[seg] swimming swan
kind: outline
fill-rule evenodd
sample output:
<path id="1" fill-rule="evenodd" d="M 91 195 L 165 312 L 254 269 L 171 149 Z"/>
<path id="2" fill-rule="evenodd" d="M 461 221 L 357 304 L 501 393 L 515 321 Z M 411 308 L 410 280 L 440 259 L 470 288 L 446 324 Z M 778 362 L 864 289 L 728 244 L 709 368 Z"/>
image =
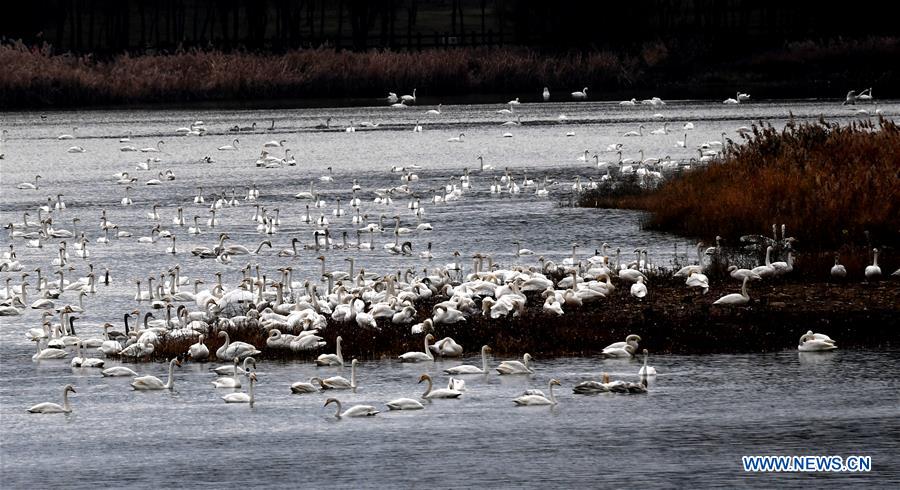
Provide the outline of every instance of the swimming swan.
<path id="1" fill-rule="evenodd" d="M 149 375 L 135 378 L 131 385 L 135 390 L 155 390 L 172 389 L 174 385 L 174 366 L 181 366 L 181 361 L 176 358 L 172 358 L 169 364 L 168 378 L 166 383 L 164 383 L 157 377 Z"/>
<path id="2" fill-rule="evenodd" d="M 444 370 L 445 373 L 453 375 L 470 374 L 484 374 L 488 373 L 487 362 L 487 353 L 491 351 L 490 346 L 485 345 L 481 348 L 482 368 L 472 365 L 462 365 L 449 368 Z"/>
<path id="3" fill-rule="evenodd" d="M 521 406 L 554 405 L 558 404 L 553 391 L 553 386 L 561 386 L 561 383 L 555 379 L 551 379 L 549 382 L 549 399 L 541 394 L 527 394 L 519 397 L 513 400 L 514 404 Z"/>
<path id="4" fill-rule="evenodd" d="M 68 397 L 68 392 L 77 393 L 71 384 L 67 384 L 63 390 L 63 405 L 61 406 L 55 403 L 50 402 L 46 402 L 35 405 L 28 409 L 28 412 L 33 413 L 51 414 L 54 413 L 71 413 L 72 409 L 69 402 Z"/>

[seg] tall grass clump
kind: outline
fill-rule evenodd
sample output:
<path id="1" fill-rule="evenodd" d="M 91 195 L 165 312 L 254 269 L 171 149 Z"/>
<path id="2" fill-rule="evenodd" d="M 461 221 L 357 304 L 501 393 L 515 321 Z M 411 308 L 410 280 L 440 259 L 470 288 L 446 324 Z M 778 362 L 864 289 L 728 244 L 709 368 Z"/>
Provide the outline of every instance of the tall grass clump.
<path id="1" fill-rule="evenodd" d="M 622 75 L 635 76 L 617 55 L 609 52 L 575 53 L 545 56 L 525 47 L 436 49 L 410 52 L 369 51 L 365 52 L 337 51 L 325 48 L 295 50 L 280 54 L 191 50 L 169 54 L 123 55 L 101 60 L 88 55 L 55 54 L 49 45 L 30 47 L 19 42 L 0 44 L 0 108 L 37 106 L 111 104 L 119 103 L 362 97 L 383 97 L 390 91 L 409 93 L 418 87 L 420 95 L 464 95 L 529 91 L 537 94 L 544 85 L 573 91 L 589 84 L 592 88 L 613 88 Z"/>
<path id="2" fill-rule="evenodd" d="M 609 207 L 641 209 L 651 212 L 645 222 L 645 227 L 711 239 L 719 234 L 735 244 L 743 234 L 766 234 L 773 223 L 785 223 L 791 235 L 799 239 L 805 250 L 835 250 L 850 243 L 897 244 L 900 237 L 900 126 L 883 118 L 876 122 L 854 122 L 844 126 L 823 121 L 799 124 L 791 120 L 782 131 L 768 125 L 757 126 L 744 144 L 730 146 L 721 162 L 677 176 L 656 189 L 639 194 L 631 193 L 614 200 L 602 200 Z M 591 198 L 588 194 L 581 204 L 592 205 Z"/>

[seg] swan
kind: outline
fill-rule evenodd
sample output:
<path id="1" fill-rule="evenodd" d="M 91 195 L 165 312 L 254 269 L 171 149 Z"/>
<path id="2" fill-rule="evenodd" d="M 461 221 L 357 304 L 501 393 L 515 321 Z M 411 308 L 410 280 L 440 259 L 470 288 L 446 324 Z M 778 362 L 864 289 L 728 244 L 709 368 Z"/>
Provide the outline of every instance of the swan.
<path id="1" fill-rule="evenodd" d="M 542 96 L 544 101 L 548 101 L 550 98 L 550 93 L 549 88 L 545 86 L 543 90 Z"/>
<path id="2" fill-rule="evenodd" d="M 430 349 L 435 353 L 443 357 L 457 357 L 461 355 L 463 351 L 463 347 L 457 343 L 450 337 L 445 337 L 431 346 Z"/>
<path id="3" fill-rule="evenodd" d="M 74 133 L 75 135 L 76 131 L 77 133 L 78 127 L 73 127 L 72 129 L 72 133 L 70 134 L 63 134 L 58 136 L 57 139 L 60 140 L 68 140 L 75 139 Z"/>
<path id="4" fill-rule="evenodd" d="M 874 257 L 873 258 L 873 264 L 865 268 L 865 276 L 867 280 L 873 280 L 878 278 L 882 274 L 881 269 L 878 265 L 878 261 L 879 249 L 875 248 L 873 250 Z"/>
<path id="5" fill-rule="evenodd" d="M 846 277 L 847 271 L 845 267 L 839 263 L 839 254 L 835 254 L 834 264 L 830 271 L 832 278 L 842 279 Z"/>
<path id="6" fill-rule="evenodd" d="M 254 393 L 254 385 L 257 380 L 256 373 L 250 373 L 249 377 L 249 394 L 241 392 L 227 394 L 221 397 L 226 403 L 249 403 L 252 408 L 255 400 Z"/>
<path id="7" fill-rule="evenodd" d="M 351 362 L 351 378 L 349 381 L 345 378 L 341 376 L 335 376 L 323 379 L 320 383 L 323 389 L 350 389 L 354 391 L 357 389 L 356 378 L 356 367 L 358 364 L 358 359 L 353 359 Z"/>
<path id="8" fill-rule="evenodd" d="M 431 109 L 427 111 L 426 110 L 426 114 L 439 115 L 443 112 L 441 112 L 442 104 L 439 104 L 438 108 L 436 109 Z"/>
<path id="9" fill-rule="evenodd" d="M 736 92 L 735 98 L 728 98 L 723 101 L 723 104 L 730 104 L 728 105 L 735 104 L 740 104 L 741 100 L 740 96 L 740 92 Z"/>
<path id="10" fill-rule="evenodd" d="M 657 371 L 655 367 L 648 366 L 648 360 L 649 354 L 647 349 L 643 349 L 643 358 L 644 362 L 643 365 L 639 371 L 639 376 L 647 376 L 656 375 Z"/>
<path id="11" fill-rule="evenodd" d="M 523 374 L 532 374 L 535 372 L 528 365 L 532 358 L 530 354 L 526 353 L 523 357 L 523 362 L 517 361 L 503 361 L 496 369 L 500 375 Z"/>
<path id="12" fill-rule="evenodd" d="M 555 405 L 558 403 L 554 396 L 553 387 L 562 385 L 557 379 L 551 379 L 548 384 L 549 388 L 549 399 L 541 394 L 527 394 L 519 397 L 513 400 L 514 403 L 519 406 L 544 405 Z"/>
<path id="13" fill-rule="evenodd" d="M 686 285 L 691 288 L 698 288 L 702 290 L 703 294 L 707 293 L 709 288 L 709 284 L 708 277 L 704 274 L 698 272 L 692 271 L 689 276 L 686 280 Z"/>
<path id="14" fill-rule="evenodd" d="M 72 146 L 67 149 L 68 154 L 69 153 L 83 153 L 87 151 L 82 147 L 80 146 Z"/>
<path id="15" fill-rule="evenodd" d="M 647 377 L 643 376 L 640 383 L 629 383 L 619 380 L 610 382 L 608 373 L 603 373 L 602 377 L 602 381 L 586 381 L 578 383 L 572 391 L 576 394 L 594 394 L 607 392 L 625 394 L 632 393 L 636 394 L 647 393 L 646 385 Z"/>
<path id="16" fill-rule="evenodd" d="M 137 377 L 137 373 L 131 369 L 123 366 L 116 366 L 109 368 L 105 369 L 100 373 L 105 377 L 123 377 L 127 376 L 132 377 Z"/>
<path id="17" fill-rule="evenodd" d="M 292 393 L 297 394 L 317 393 L 320 389 L 316 386 L 322 386 L 322 380 L 317 377 L 311 377 L 308 382 L 296 382 L 291 385 L 291 389 Z"/>
<path id="18" fill-rule="evenodd" d="M 236 372 L 240 374 L 245 374 L 250 372 L 250 366 L 252 363 L 253 369 L 256 369 L 256 360 L 252 357 L 248 357 L 243 360 L 242 368 L 231 365 L 220 366 L 215 368 L 210 368 L 216 375 L 223 376 L 234 375 Z"/>
<path id="19" fill-rule="evenodd" d="M 188 352 L 192 360 L 199 361 L 206 360 L 209 355 L 209 350 L 207 346 L 203 343 L 205 336 L 200 333 L 199 338 L 197 343 L 191 345 Z"/>
<path id="20" fill-rule="evenodd" d="M 225 342 L 216 352 L 216 357 L 222 360 L 228 361 L 236 358 L 243 358 L 261 354 L 261 351 L 257 350 L 254 346 L 248 343 L 239 341 L 231 343 L 228 332 L 224 331 L 220 331 L 218 335 L 219 337 L 225 336 Z"/>
<path id="21" fill-rule="evenodd" d="M 414 125 L 413 132 L 422 132 L 422 126 L 420 125 L 418 119 Z"/>
<path id="22" fill-rule="evenodd" d="M 161 146 L 165 144 L 164 141 L 159 141 L 157 142 L 157 146 L 155 147 L 151 147 L 141 148 L 140 151 L 143 152 L 161 152 Z"/>
<path id="23" fill-rule="evenodd" d="M 262 145 L 265 147 L 283 147 L 287 140 L 283 139 L 279 141 L 273 140 L 266 142 Z"/>
<path id="24" fill-rule="evenodd" d="M 668 134 L 668 124 L 669 123 L 665 122 L 662 128 L 659 128 L 655 130 L 651 131 L 651 134 L 656 135 L 663 135 Z"/>
<path id="25" fill-rule="evenodd" d="M 174 385 L 174 366 L 181 366 L 181 361 L 174 357 L 169 363 L 168 379 L 166 383 L 163 383 L 159 378 L 149 375 L 135 378 L 131 385 L 136 390 L 155 390 L 172 389 Z"/>
<path id="26" fill-rule="evenodd" d="M 36 343 L 37 349 L 36 353 L 32 356 L 32 360 L 36 360 L 59 359 L 65 358 L 67 354 L 65 350 L 50 347 L 42 349 L 40 347 L 40 343 L 37 338 Z"/>
<path id="27" fill-rule="evenodd" d="M 752 272 L 763 278 L 775 275 L 776 271 L 774 267 L 772 267 L 771 262 L 771 253 L 773 249 L 773 246 L 768 246 L 766 252 L 765 265 L 759 266 L 751 269 L 751 273 Z"/>
<path id="28" fill-rule="evenodd" d="M 355 405 L 342 412 L 342 406 L 340 401 L 335 398 L 330 398 L 326 401 L 324 406 L 327 406 L 332 403 L 336 404 L 336 408 L 335 417 L 339 419 L 345 417 L 363 417 L 374 416 L 380 412 L 372 406 L 368 405 Z"/>
<path id="29" fill-rule="evenodd" d="M 68 395 L 69 392 L 76 393 L 75 389 L 71 384 L 67 384 L 63 389 L 63 406 L 50 402 L 46 402 L 35 405 L 28 409 L 28 412 L 33 413 L 49 414 L 58 413 L 71 413 L 72 409 L 69 402 Z"/>
<path id="30" fill-rule="evenodd" d="M 635 283 L 631 285 L 630 292 L 632 296 L 639 299 L 643 298 L 647 295 L 648 291 L 646 286 L 643 282 L 645 277 L 640 276 Z"/>
<path id="31" fill-rule="evenodd" d="M 85 357 L 82 350 L 83 344 L 82 340 L 76 343 L 77 349 L 77 356 L 72 359 L 71 364 L 72 367 L 90 368 L 103 368 L 104 362 L 102 359 Z"/>
<path id="32" fill-rule="evenodd" d="M 38 180 L 43 177 L 40 175 L 36 175 L 34 178 L 34 183 L 25 182 L 17 184 L 16 188 L 22 190 L 38 190 Z"/>
<path id="33" fill-rule="evenodd" d="M 760 280 L 763 278 L 756 273 L 748 269 L 741 268 L 741 269 L 734 265 L 728 267 L 729 275 L 733 278 L 739 280 L 743 280 L 746 276 L 752 280 Z"/>
<path id="34" fill-rule="evenodd" d="M 429 374 L 422 374 L 419 379 L 418 384 L 426 380 L 428 384 L 426 390 L 421 397 L 425 399 L 446 398 L 459 398 L 462 394 L 462 392 L 447 388 L 441 388 L 434 390 L 433 387 L 433 381 Z"/>
<path id="35" fill-rule="evenodd" d="M 715 305 L 729 305 L 740 306 L 748 304 L 750 300 L 750 298 L 747 292 L 747 285 L 750 278 L 746 276 L 743 280 L 741 293 L 734 293 L 726 295 L 720 298 L 713 303 Z"/>
<path id="36" fill-rule="evenodd" d="M 588 88 L 584 87 L 582 91 L 578 91 L 574 92 L 571 93 L 571 97 L 578 100 L 585 99 L 587 98 L 587 94 Z"/>
<path id="37" fill-rule="evenodd" d="M 448 142 L 454 142 L 459 143 L 463 142 L 463 139 L 465 135 L 464 133 L 460 133 L 458 137 L 452 137 L 447 139 Z"/>
<path id="38" fill-rule="evenodd" d="M 800 338 L 798 350 L 804 352 L 812 352 L 833 350 L 837 348 L 835 341 L 828 336 L 823 334 L 815 334 L 810 330 Z"/>
<path id="39" fill-rule="evenodd" d="M 416 400 L 409 398 L 400 398 L 387 402 L 386 404 L 390 410 L 416 410 L 425 409 L 424 405 L 420 402 Z"/>
<path id="40" fill-rule="evenodd" d="M 642 132 L 644 128 L 644 126 L 643 125 L 639 125 L 639 127 L 638 131 L 630 131 L 623 134 L 623 136 L 628 137 L 639 137 L 643 136 Z"/>
<path id="41" fill-rule="evenodd" d="M 429 333 L 424 337 L 424 352 L 414 351 L 405 353 L 399 356 L 399 360 L 402 362 L 434 361 L 434 358 L 430 351 L 429 345 L 429 341 L 434 339 L 433 335 Z"/>
<path id="42" fill-rule="evenodd" d="M 491 165 L 485 165 L 484 162 L 483 156 L 478 156 L 477 160 L 480 162 L 480 171 L 483 172 L 486 170 L 492 170 L 495 168 Z"/>
<path id="43" fill-rule="evenodd" d="M 220 146 L 218 149 L 220 151 L 228 151 L 237 150 L 238 148 L 239 141 L 238 139 L 234 139 L 232 143 L 233 144 Z"/>
<path id="44" fill-rule="evenodd" d="M 238 367 L 240 360 L 235 357 L 233 362 L 234 366 L 234 374 L 230 377 L 221 378 L 213 381 L 212 382 L 215 388 L 241 388 L 241 383 L 239 378 Z"/>
<path id="45" fill-rule="evenodd" d="M 336 354 L 323 354 L 319 355 L 315 362 L 317 366 L 342 366 L 344 365 L 341 347 L 342 337 L 338 336 L 336 339 Z"/>
<path id="46" fill-rule="evenodd" d="M 414 88 L 412 95 L 402 95 L 400 100 L 404 103 L 406 103 L 410 102 L 415 103 L 417 99 L 416 93 L 416 89 Z"/>

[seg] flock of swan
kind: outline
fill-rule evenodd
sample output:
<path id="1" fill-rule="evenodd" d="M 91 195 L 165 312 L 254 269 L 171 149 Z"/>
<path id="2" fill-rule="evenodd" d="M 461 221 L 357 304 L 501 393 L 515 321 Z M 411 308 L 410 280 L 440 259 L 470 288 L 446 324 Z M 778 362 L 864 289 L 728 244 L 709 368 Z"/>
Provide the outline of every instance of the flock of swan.
<path id="1" fill-rule="evenodd" d="M 123 208 L 146 217 L 147 234 L 122 228 L 102 212 L 98 228 L 76 228 L 84 218 L 57 193 L 41 203 L 42 176 L 14 186 L 19 192 L 35 193 L 34 214 L 24 211 L 21 222 L 8 223 L 10 244 L 0 260 L 0 271 L 20 274 L 18 278 L 8 275 L 0 292 L 0 316 L 41 315 L 40 323 L 22 334 L 37 346 L 33 361 L 67 359 L 73 349 L 72 367 L 102 369 L 102 375 L 131 377 L 134 390 L 168 390 L 174 387 L 175 369 L 184 362 L 223 361 L 212 389 L 240 389 L 246 381 L 247 391 L 223 395 L 224 403 L 255 403 L 256 357 L 275 351 L 293 352 L 316 351 L 326 347 L 321 331 L 336 326 L 379 333 L 386 324 L 405 326 L 423 339 L 424 349 L 399 355 L 398 362 L 427 362 L 460 356 L 465 350 L 452 337 L 435 338 L 443 326 L 517 317 L 530 308 L 552 318 L 607 300 L 617 288 L 625 288 L 636 303 L 653 296 L 652 277 L 667 273 L 651 261 L 647 248 L 634 248 L 634 261 L 606 242 L 592 254 L 579 254 L 575 243 L 570 256 L 550 260 L 515 242 L 514 263 L 500 265 L 490 254 L 474 253 L 470 265 L 455 251 L 451 262 L 435 266 L 431 244 L 415 255 L 410 237 L 426 239 L 433 226 L 424 220 L 426 206 L 452 205 L 480 186 L 493 194 L 529 191 L 546 198 L 549 183 L 495 170 L 479 156 L 480 167 L 472 173 L 467 168 L 438 189 L 417 188 L 416 166 L 394 167 L 389 172 L 401 182 L 392 188 L 364 189 L 356 180 L 328 171 L 317 182 L 346 185 L 353 195 L 344 208 L 340 198 L 331 206 L 315 189 L 315 181 L 294 196 L 301 206 L 291 210 L 268 207 L 265 193 L 252 184 L 240 198 L 234 190 L 209 193 L 198 187 L 197 194 L 167 207 L 155 202 L 134 202 L 128 192 L 137 179 L 124 170 L 115 174 L 108 187 L 124 186 Z M 135 287 L 135 310 L 122 313 L 123 331 L 116 331 L 112 320 L 93 326 L 95 336 L 77 335 L 75 321 L 89 306 L 83 301 L 101 294 L 111 284 L 110 271 L 96 271 L 91 260 L 102 256 L 110 240 L 123 240 L 146 249 L 159 265 L 154 274 L 129 279 Z M 786 238 L 783 224 L 780 239 L 773 224 L 773 237 L 755 238 L 766 247 L 766 262 L 753 269 L 730 268 L 730 275 L 742 289 L 711 302 L 725 309 L 749 304 L 748 284 L 792 273 L 791 238 Z M 285 260 L 275 272 L 247 263 L 235 284 L 224 283 L 221 272 L 202 279 L 189 277 L 179 263 L 164 265 L 176 256 L 195 264 L 208 259 L 227 266 L 237 257 L 273 255 Z M 397 255 L 411 261 L 408 270 L 381 275 L 357 267 L 350 256 L 345 270 L 328 268 L 329 250 Z M 106 359 L 144 360 L 174 342 L 189 342 L 187 351 L 170 359 L 166 381 L 122 366 L 105 367 Z M 574 393 L 647 393 L 647 378 L 656 375 L 645 351 L 640 383 L 605 379 L 584 381 L 574 386 Z M 666 165 L 666 159 L 623 159 L 621 143 L 605 149 L 618 155 L 618 163 L 602 162 L 587 149 L 580 160 L 652 177 L 654 165 Z M 357 388 L 357 359 L 351 361 L 351 379 L 323 376 L 290 385 L 292 394 Z M 710 288 L 704 258 L 718 252 L 697 246 L 697 262 L 673 273 L 687 288 L 705 294 Z M 257 246 L 233 243 L 221 219 L 242 214 L 254 224 L 261 239 Z M 435 388 L 433 378 L 423 373 L 418 382 L 428 384 L 420 399 L 459 398 L 466 390 L 464 380 L 451 376 L 447 388 Z M 294 165 L 285 139 L 266 142 L 257 166 Z M 556 405 L 553 389 L 561 383 L 551 378 L 547 393 L 532 389 L 513 400 L 516 405 Z M 603 357 L 628 359 L 640 354 L 637 334 L 605 347 Z M 800 339 L 798 351 L 833 351 L 835 342 L 823 334 L 806 333 Z M 534 375 L 530 353 L 520 360 L 504 361 L 494 369 L 501 375 Z M 321 268 L 309 277 L 295 279 L 291 260 L 305 254 L 316 256 Z M 446 369 L 448 376 L 488 375 L 487 344 L 481 348 L 482 366 L 464 364 Z M 379 409 L 361 404 L 344 410 L 338 398 L 329 398 L 324 405 L 335 404 L 337 417 L 373 416 Z M 71 412 L 68 396 L 75 388 L 65 386 L 62 405 L 44 402 L 28 410 L 37 413 Z M 19 243 L 45 253 L 46 264 L 23 264 L 16 255 Z M 340 336 L 333 354 L 321 354 L 316 360 L 317 367 L 344 367 Z M 208 245 L 181 250 L 176 243 L 179 236 L 210 236 Z M 418 399 L 400 398 L 385 403 L 390 410 L 424 409 Z M 310 243 L 296 234 L 285 239 L 286 247 L 273 245 L 287 225 L 311 235 Z M 700 160 L 714 158 L 722 142 L 706 142 L 699 146 Z M 154 147 L 123 146 L 119 150 L 165 154 L 163 139 Z M 206 132 L 202 120 L 175 131 L 184 136 Z M 169 169 L 145 184 L 161 186 L 177 177 Z M 877 248 L 873 264 L 864 273 L 869 281 L 880 277 Z M 260 333 L 266 338 L 265 346 L 230 340 L 234 337 L 251 338 Z M 416 103 L 416 90 L 390 103 L 404 106 Z M 134 170 L 146 173 L 160 158 L 149 158 Z M 65 277 L 77 264 L 88 268 L 82 277 Z M 270 157 L 264 148 L 285 148 L 285 158 Z M 241 151 L 239 137 L 219 151 Z M 212 336 L 225 339 L 214 353 L 208 344 Z M 835 259 L 834 277 L 846 276 L 846 271 Z M 230 131 L 256 132 L 255 124 L 246 127 L 234 126 Z M 668 135 L 668 122 L 649 135 Z M 575 178 L 574 193 L 589 188 Z M 586 98 L 587 88 L 571 94 L 574 99 Z M 75 140 L 77 128 L 58 139 Z M 772 262 L 772 253 L 786 253 L 784 260 Z M 415 220 L 404 224 L 403 209 Z M 520 101 L 509 101 L 510 115 Z M 643 126 L 635 134 L 624 137 L 643 137 Z M 450 142 L 464 143 L 464 133 Z M 648 105 L 666 104 L 655 97 Z M 91 348 L 104 358 L 89 357 Z M 118 143 L 131 143 L 129 134 Z M 141 316 L 142 304 L 150 309 Z M 60 227 L 71 221 L 71 230 Z"/>

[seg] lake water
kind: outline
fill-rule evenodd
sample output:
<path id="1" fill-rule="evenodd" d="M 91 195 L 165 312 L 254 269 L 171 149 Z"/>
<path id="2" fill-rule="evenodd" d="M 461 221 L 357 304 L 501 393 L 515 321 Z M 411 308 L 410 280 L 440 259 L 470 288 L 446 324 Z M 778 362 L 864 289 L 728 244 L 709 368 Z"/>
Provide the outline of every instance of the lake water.
<path id="1" fill-rule="evenodd" d="M 335 421 L 323 395 L 290 395 L 290 383 L 337 371 L 302 363 L 261 363 L 255 408 L 222 403 L 205 364 L 187 364 L 178 370 L 175 392 L 133 392 L 125 379 L 104 379 L 96 372 L 70 368 L 67 360 L 32 363 L 33 344 L 23 338 L 26 329 L 40 326 L 40 311 L 28 309 L 21 316 L 0 317 L 0 442 L 4 486 L 221 486 L 228 484 L 349 487 L 429 484 L 440 487 L 499 486 L 623 486 L 638 482 L 653 486 L 812 484 L 818 486 L 853 483 L 883 486 L 900 482 L 898 388 L 895 375 L 900 359 L 896 351 L 839 352 L 801 357 L 788 345 L 782 354 L 651 357 L 660 372 L 648 395 L 583 397 L 571 394 L 574 383 L 606 373 L 635 382 L 640 363 L 591 359 L 538 359 L 535 377 L 471 377 L 461 400 L 438 400 L 421 412 L 383 413 L 371 419 Z M 852 109 L 831 102 L 793 101 L 727 106 L 718 103 L 672 102 L 663 107 L 623 107 L 609 103 L 526 104 L 517 109 L 524 126 L 499 126 L 511 116 L 495 113 L 504 105 L 444 106 L 441 115 L 425 115 L 426 106 L 399 110 L 384 107 L 263 111 L 105 111 L 2 114 L 0 128 L 9 132 L 3 146 L 0 222 L 37 221 L 37 207 L 61 192 L 68 208 L 53 215 L 54 226 L 71 230 L 73 217 L 90 240 L 88 261 L 71 255 L 67 280 L 85 275 L 88 263 L 111 270 L 112 283 L 87 298 L 78 324 L 81 336 L 100 336 L 99 324 L 109 321 L 121 328 L 121 314 L 138 306 L 133 300 L 136 283 L 180 263 L 183 275 L 213 283 L 217 270 L 232 287 L 249 261 L 274 278 L 277 267 L 294 266 L 294 280 L 319 280 L 319 252 L 305 251 L 291 259 L 275 257 L 295 237 L 311 244 L 315 226 L 301 222 L 307 201 L 293 199 L 313 182 L 325 201 L 332 236 L 357 241 L 349 201 L 354 178 L 360 184 L 361 213 L 415 229 L 417 221 L 406 196 L 395 192 L 393 205 L 373 204 L 374 189 L 403 185 L 393 166 L 421 165 L 410 185 L 434 231 L 408 234 L 414 256 L 390 255 L 380 246 L 394 241 L 393 233 L 375 234 L 375 251 L 331 250 L 325 253 L 328 270 L 346 269 L 344 258 L 355 257 L 357 266 L 378 274 L 443 266 L 459 251 L 468 271 L 473 253 L 490 254 L 497 263 L 536 265 L 538 254 L 559 262 L 570 255 L 573 242 L 584 259 L 605 241 L 631 259 L 634 248 L 647 248 L 654 262 L 665 266 L 691 248 L 692 240 L 641 230 L 639 212 L 568 208 L 574 180 L 600 179 L 605 172 L 578 159 L 585 149 L 615 163 L 617 154 L 603 151 L 612 143 L 623 143 L 623 157 L 697 158 L 696 145 L 726 136 L 739 142 L 735 129 L 762 120 L 780 127 L 789 116 L 845 122 L 865 118 Z M 418 374 L 431 371 L 440 385 L 447 382 L 439 370 L 454 362 L 419 367 L 372 360 L 361 364 L 359 392 L 337 394 L 343 402 L 381 405 L 392 398 L 419 395 Z M 872 474 L 744 474 L 739 456 L 757 454 L 872 455 Z M 190 256 L 190 247 L 215 245 L 219 231 L 251 249 L 266 237 L 275 247 L 257 256 L 237 256 L 227 265 Z M 31 249 L 19 238 L 14 247 L 34 292 L 37 267 L 48 277 L 59 239 Z M 551 377 L 562 381 L 559 407 L 514 407 L 511 400 L 527 388 L 544 388 Z M 280 210 L 281 229 L 270 237 L 257 232 L 253 204 L 242 199 L 249 184 L 260 189 L 259 205 Z M 490 194 L 490 183 L 508 166 L 516 182 L 554 180 L 545 199 L 523 186 L 521 194 Z M 254 166 L 264 141 L 285 139 L 298 166 L 267 169 Z M 76 385 L 73 415 L 31 415 L 25 409 L 41 401 L 57 401 L 65 383 Z M 169 239 L 146 245 L 135 242 L 156 224 L 145 216 L 158 203 L 162 226 L 176 234 L 178 255 L 166 254 Z M 457 201 L 435 204 L 429 198 L 468 167 L 472 186 Z M 205 226 L 212 196 L 234 188 L 240 205 L 219 209 L 214 231 Z M 98 244 L 100 212 L 135 236 Z M 381 126 L 352 132 L 315 130 L 329 116 L 334 127 L 371 120 Z M 123 170 L 136 177 L 130 208 L 120 205 L 125 190 L 112 175 Z M 171 221 L 180 205 L 189 224 L 198 215 L 204 234 L 190 235 Z M 175 136 L 175 129 L 202 119 L 209 131 L 203 136 Z M 164 140 L 161 153 L 120 152 L 120 146 L 150 147 Z M 177 176 L 157 187 L 143 184 L 168 168 Z M 133 365 L 139 372 L 164 377 L 165 365 Z M 890 118 L 900 113 L 899 103 L 880 101 L 878 107 Z M 16 190 L 15 184 L 29 181 L 42 174 L 39 190 Z M 234 134 L 226 129 L 255 122 L 259 130 Z M 147 172 L 134 168 L 149 156 L 161 158 Z M 516 258 L 515 240 L 537 255 Z M 435 259 L 429 262 L 417 256 L 430 241 Z M 1 272 L 0 279 L 20 283 L 21 272 Z M 205 206 L 192 203 L 198 186 L 204 186 Z M 478 173 L 478 156 L 498 170 Z M 239 137 L 238 151 L 215 150 Z M 339 197 L 348 216 L 331 216 Z M 644 137 L 621 136 L 644 123 Z M 76 126 L 74 141 L 55 139 Z M 668 135 L 650 135 L 669 121 Z M 319 180 L 332 166 L 333 183 Z M 85 153 L 66 153 L 74 144 L 85 148 Z M 56 303 L 77 302 L 69 292 Z M 687 149 L 675 147 L 687 132 Z M 0 246 L 7 251 L 10 238 L 4 233 Z M 461 144 L 446 140 L 465 132 Z M 417 118 L 425 130 L 411 132 Z M 131 143 L 117 142 L 130 131 Z M 216 163 L 200 163 L 209 154 Z"/>

